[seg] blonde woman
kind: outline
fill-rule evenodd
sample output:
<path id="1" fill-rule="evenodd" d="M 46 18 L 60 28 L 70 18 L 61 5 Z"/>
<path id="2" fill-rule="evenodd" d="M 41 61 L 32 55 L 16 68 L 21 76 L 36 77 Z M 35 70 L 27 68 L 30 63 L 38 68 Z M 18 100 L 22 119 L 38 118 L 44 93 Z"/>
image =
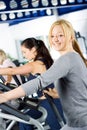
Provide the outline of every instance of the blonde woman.
<path id="1" fill-rule="evenodd" d="M 13 90 L 5 93 L 6 94 L 0 94 L 0 103 L 23 96 L 31 94 L 39 89 L 40 89 L 40 83 L 43 88 L 44 88 L 48 85 L 54 82 L 55 82 L 56 86 L 56 90 L 58 91 L 61 101 L 62 105 L 66 120 L 66 125 L 60 130 L 87 130 L 87 68 L 84 60 L 82 54 L 79 53 L 78 48 L 76 51 L 73 45 L 77 44 L 76 38 L 75 37 L 75 33 L 71 23 L 69 21 L 62 19 L 60 19 L 52 24 L 50 31 L 49 37 L 50 39 L 50 45 L 61 54 L 60 58 L 56 61 L 54 63 L 47 71 L 37 78 L 24 84 L 23 84 L 16 89 Z M 20 94 L 19 92 L 20 90 Z"/>
<path id="2" fill-rule="evenodd" d="M 8 57 L 4 50 L 0 49 L 0 68 L 7 68 L 5 67 L 11 68 L 9 67 L 13 68 L 17 66 L 12 62 L 13 61 L 9 58 Z M 5 77 L 6 82 L 4 83 L 12 83 L 16 85 L 17 85 L 17 84 L 14 79 L 13 80 L 11 73 L 10 75 L 6 74 L 8 75 L 3 75 L 4 79 Z M 21 78 L 18 74 L 17 77 L 19 79 L 20 83 L 22 83 Z"/>

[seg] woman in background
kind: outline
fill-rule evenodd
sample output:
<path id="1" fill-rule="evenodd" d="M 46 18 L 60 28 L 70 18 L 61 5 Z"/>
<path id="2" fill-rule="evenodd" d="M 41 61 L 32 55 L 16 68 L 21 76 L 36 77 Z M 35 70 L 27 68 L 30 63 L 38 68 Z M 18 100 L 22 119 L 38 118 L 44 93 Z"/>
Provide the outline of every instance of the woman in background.
<path id="1" fill-rule="evenodd" d="M 53 60 L 50 55 L 50 54 L 43 41 L 42 40 L 38 40 L 34 38 L 28 38 L 24 40 L 21 44 L 21 50 L 23 55 L 29 62 L 22 66 L 14 68 L 7 68 L 1 69 L 1 73 L 0 74 L 2 73 L 3 74 L 10 74 L 8 75 L 12 74 L 13 75 L 18 74 L 27 75 L 27 77 L 29 81 L 37 77 L 38 73 L 39 75 L 43 73 L 48 69 L 49 69 L 52 64 L 53 64 Z M 59 130 L 61 126 L 60 125 L 57 120 L 55 115 L 51 107 L 45 97 L 45 100 L 43 94 L 38 91 L 38 98 L 41 98 L 42 100 L 40 105 L 44 107 L 47 111 L 48 115 L 46 121 L 49 125 L 51 130 L 57 130 L 55 129 Z M 54 100 L 55 103 L 62 117 L 63 117 L 63 113 L 59 97 L 56 97 Z M 33 126 L 32 125 L 28 125 L 21 123 L 19 123 L 20 130 L 33 130 Z M 31 110 L 27 113 L 34 118 L 37 118 L 41 116 L 41 113 L 34 110 Z M 53 86 L 55 85 L 51 84 L 49 86 L 49 91 L 55 87 Z"/>
<path id="2" fill-rule="evenodd" d="M 34 38 L 30 38 L 26 39 L 22 42 L 21 47 L 22 52 L 24 57 L 30 61 L 31 61 L 30 64 L 32 64 L 32 69 L 31 73 L 29 73 L 28 79 L 29 81 L 37 77 L 39 75 L 37 74 L 42 74 L 44 72 L 53 64 L 53 60 L 50 55 L 50 54 L 43 41 L 42 40 L 38 40 Z M 53 130 L 58 129 L 60 129 L 60 124 L 58 123 L 53 111 L 48 102 L 41 92 L 38 91 L 37 94 L 38 96 L 37 97 L 43 100 L 41 101 L 40 105 L 43 106 L 47 111 L 48 115 L 46 121 L 49 125 L 51 127 L 49 128 Z M 28 114 L 35 119 L 39 118 L 41 115 L 41 113 L 36 110 L 31 110 L 26 114 Z M 32 125 L 22 124 L 24 123 L 19 123 L 19 126 L 20 130 L 32 130 L 34 129 Z M 59 97 L 56 97 L 54 100 L 55 103 L 60 112 L 63 118 L 63 114 L 61 105 Z M 49 84 L 49 89 L 53 89 L 54 87 L 54 86 L 52 83 L 50 86 Z M 30 54 L 27 53 L 27 50 L 30 50 Z M 31 58 L 28 58 L 29 57 Z"/>
<path id="3" fill-rule="evenodd" d="M 4 50 L 0 49 L 0 68 L 4 68 L 9 67 L 7 68 L 12 68 L 16 67 L 16 66 L 13 61 L 9 58 L 8 57 Z M 6 83 L 10 83 L 14 84 L 14 88 L 16 84 L 17 85 L 16 81 L 14 79 L 10 73 L 10 75 L 6 74 L 8 75 L 3 75 L 4 79 L 6 80 L 5 85 Z M 18 79 L 20 82 L 21 85 L 22 83 L 22 81 L 20 75 L 16 75 Z"/>

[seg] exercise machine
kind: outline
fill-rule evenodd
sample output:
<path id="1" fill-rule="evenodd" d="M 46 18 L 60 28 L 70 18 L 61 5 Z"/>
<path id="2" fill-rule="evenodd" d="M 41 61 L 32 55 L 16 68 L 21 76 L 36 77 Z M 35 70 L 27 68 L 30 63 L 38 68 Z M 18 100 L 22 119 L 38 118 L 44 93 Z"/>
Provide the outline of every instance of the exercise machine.
<path id="1" fill-rule="evenodd" d="M 47 115 L 47 112 L 43 107 L 39 106 L 39 100 L 35 99 L 37 100 L 28 99 L 30 100 L 27 99 L 27 100 L 18 99 L 19 104 L 20 104 L 22 107 L 23 105 L 22 110 L 20 106 L 19 109 L 16 109 L 12 107 L 12 106 L 7 103 L 4 103 L 0 104 L 0 110 L 1 108 L 0 116 L 1 118 L 6 119 L 11 121 L 9 125 L 4 129 L 7 130 L 11 130 L 11 129 L 14 125 L 16 122 L 20 122 L 33 125 L 36 126 L 34 127 L 38 129 L 36 130 L 44 130 L 44 128 L 42 124 L 46 119 Z M 42 115 L 39 119 L 35 120 L 37 119 L 34 119 L 28 115 L 27 115 L 24 113 L 30 109 L 36 109 L 42 113 Z M 11 90 L 10 86 L 7 86 L 2 83 L 0 83 L 0 88 L 3 92 L 4 89 L 4 91 L 8 91 Z"/>
<path id="2" fill-rule="evenodd" d="M 45 95 L 50 105 L 50 104 L 53 110 L 55 115 L 56 115 L 56 117 L 61 127 L 63 127 L 64 126 L 65 122 L 63 120 L 55 104 L 54 104 L 53 99 L 52 97 L 46 94 Z M 23 103 L 23 105 L 27 106 L 27 104 L 26 103 L 29 103 L 28 105 L 30 105 L 29 107 L 31 106 L 31 107 L 36 107 L 37 105 L 36 104 L 39 104 L 37 103 L 35 104 L 34 102 L 34 100 L 38 100 L 38 99 L 33 99 L 33 98 L 30 98 L 27 100 L 26 101 L 20 101 L 20 103 Z M 11 90 L 11 88 L 9 88 L 9 86 L 8 87 L 2 83 L 0 84 L 1 88 L 3 88 L 7 91 Z M 42 87 L 41 87 L 41 91 L 43 91 Z M 40 120 L 38 120 L 40 122 L 40 121 L 42 122 L 41 119 Z M 46 119 L 46 118 L 43 118 Z M 45 120 L 44 120 L 45 123 Z M 25 99 L 27 99 L 25 98 Z M 32 101 L 33 100 L 33 102 Z M 34 104 L 32 105 L 32 104 Z M 36 101 L 35 101 L 36 102 Z M 39 105 L 38 106 L 39 106 Z M 39 107 L 38 107 L 39 108 Z"/>

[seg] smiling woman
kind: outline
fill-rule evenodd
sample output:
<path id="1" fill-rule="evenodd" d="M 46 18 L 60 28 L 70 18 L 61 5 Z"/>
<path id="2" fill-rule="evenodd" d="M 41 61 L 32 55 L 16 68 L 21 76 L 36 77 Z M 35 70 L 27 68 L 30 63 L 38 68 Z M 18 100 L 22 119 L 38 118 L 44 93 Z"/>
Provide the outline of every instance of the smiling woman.
<path id="1" fill-rule="evenodd" d="M 64 19 L 61 19 L 56 21 L 52 24 L 49 35 L 50 41 L 50 45 L 54 47 L 60 54 L 60 58 L 57 59 L 54 63 L 47 71 L 40 75 L 36 78 L 28 82 L 9 92 L 3 93 L 5 94 L 0 94 L 0 102 L 2 103 L 7 101 L 13 99 L 23 96 L 31 94 L 41 88 L 42 85 L 43 89 L 52 83 L 55 83 L 56 86 L 55 86 L 58 92 L 59 96 L 61 100 L 62 106 L 63 108 L 66 121 L 67 124 L 61 129 L 64 130 L 87 130 L 87 90 L 86 92 L 87 86 L 87 69 L 86 64 L 87 66 L 87 61 L 84 57 L 78 45 L 78 43 L 75 36 L 75 32 L 71 23 L 68 21 Z M 1 68 L 0 71 L 1 75 L 3 73 L 4 75 L 4 72 Z M 50 60 L 45 60 L 48 61 Z M 18 92 L 20 91 L 21 93 Z"/>

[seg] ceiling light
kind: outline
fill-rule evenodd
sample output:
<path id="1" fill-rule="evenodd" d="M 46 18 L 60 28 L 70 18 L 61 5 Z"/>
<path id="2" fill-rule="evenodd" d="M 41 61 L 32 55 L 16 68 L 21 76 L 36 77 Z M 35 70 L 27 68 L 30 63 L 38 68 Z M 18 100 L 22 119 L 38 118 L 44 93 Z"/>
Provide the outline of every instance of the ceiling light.
<path id="1" fill-rule="evenodd" d="M 28 8 L 29 5 L 27 0 L 22 0 L 21 3 L 22 8 Z"/>
<path id="2" fill-rule="evenodd" d="M 69 3 L 74 3 L 76 1 L 74 0 L 69 0 Z"/>
<path id="3" fill-rule="evenodd" d="M 5 2 L 1 1 L 0 2 L 0 10 L 2 10 L 6 8 L 6 6 Z"/>
<path id="4" fill-rule="evenodd" d="M 59 2 L 63 5 L 67 4 L 67 0 L 62 0 Z"/>
<path id="5" fill-rule="evenodd" d="M 51 13 L 51 9 L 47 9 L 46 11 L 47 15 L 51 15 L 52 11 Z"/>
<path id="6" fill-rule="evenodd" d="M 39 5 L 39 0 L 32 0 L 32 6 L 34 7 L 38 7 Z"/>
<path id="7" fill-rule="evenodd" d="M 58 5 L 58 0 L 51 0 L 52 5 L 54 6 Z"/>
<path id="8" fill-rule="evenodd" d="M 1 20 L 6 21 L 7 19 L 7 15 L 5 14 L 1 14 Z"/>
<path id="9" fill-rule="evenodd" d="M 15 0 L 11 0 L 10 3 L 10 8 L 13 9 L 18 7 L 16 6 L 18 6 L 16 1 Z"/>
<path id="10" fill-rule="evenodd" d="M 17 17 L 20 17 L 18 18 L 23 17 L 23 13 L 22 12 L 18 12 L 17 15 Z"/>
<path id="11" fill-rule="evenodd" d="M 26 11 L 25 14 L 25 16 L 30 16 L 31 13 L 28 11 Z"/>
<path id="12" fill-rule="evenodd" d="M 42 0 L 41 2 L 43 6 L 48 6 L 49 4 L 48 0 Z"/>
<path id="13" fill-rule="evenodd" d="M 15 19 L 15 14 L 14 13 L 10 13 L 9 16 L 10 19 Z"/>

